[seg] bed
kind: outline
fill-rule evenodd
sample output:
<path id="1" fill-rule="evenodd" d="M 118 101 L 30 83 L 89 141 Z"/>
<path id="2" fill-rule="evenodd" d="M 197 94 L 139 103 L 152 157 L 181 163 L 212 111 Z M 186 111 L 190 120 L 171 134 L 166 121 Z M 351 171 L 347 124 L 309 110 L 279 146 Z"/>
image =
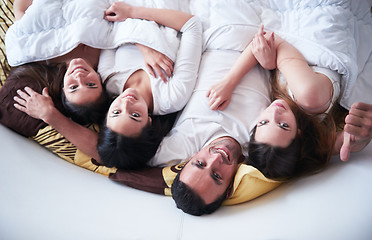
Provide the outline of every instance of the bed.
<path id="1" fill-rule="evenodd" d="M 336 155 L 332 159 L 330 167 L 321 173 L 282 185 L 258 198 L 236 205 L 223 207 L 211 215 L 195 217 L 186 214 L 176 208 L 173 200 L 169 197 L 137 190 L 110 180 L 104 175 L 62 160 L 60 156 L 40 146 L 37 142 L 19 135 L 4 126 L 0 126 L 0 145 L 2 166 L 0 170 L 0 239 L 207 239 L 211 238 L 222 239 L 228 237 L 236 239 L 370 239 L 372 235 L 371 225 L 372 213 L 369 209 L 372 202 L 372 194 L 367 185 L 372 181 L 372 146 L 371 142 L 362 152 L 352 154 L 351 160 L 343 164 Z M 336 1 L 313 3 L 309 1 L 296 2 L 288 1 L 261 1 L 264 5 L 283 13 L 281 20 L 297 16 L 289 14 L 294 11 L 281 11 L 285 7 L 295 10 L 311 11 L 318 21 L 324 24 L 324 11 L 347 9 L 339 12 L 356 19 L 354 28 L 348 30 L 358 35 L 359 44 L 348 45 L 351 54 L 345 56 L 330 47 L 321 49 L 318 41 L 325 37 L 313 38 L 313 52 L 320 51 L 333 52 L 331 60 L 327 57 L 320 63 L 344 72 L 344 89 L 353 86 L 353 90 L 347 91 L 341 103 L 347 108 L 354 101 L 364 101 L 372 104 L 371 96 L 364 94 L 372 91 L 370 80 L 372 65 L 371 50 L 366 43 L 372 31 L 372 25 L 356 24 L 371 16 L 364 11 L 366 6 L 370 9 L 372 3 L 360 1 Z M 238 7 L 249 7 L 257 18 L 257 23 L 261 20 L 270 28 L 279 30 L 286 23 L 293 30 L 286 37 L 299 48 L 305 47 L 301 38 L 293 37 L 298 33 L 307 34 L 292 22 L 282 21 L 283 25 L 279 26 L 269 17 L 274 13 L 265 8 L 251 8 L 258 1 L 245 1 L 241 6 L 239 1 L 189 1 L 178 6 L 197 15 L 202 19 L 205 32 L 205 45 L 215 49 L 232 48 L 238 51 L 245 47 L 244 43 L 231 46 L 220 40 L 224 33 L 231 35 L 241 33 L 241 29 L 236 32 L 227 25 L 240 25 L 247 18 L 243 15 L 227 13 L 236 12 Z M 313 55 L 309 53 L 307 57 L 311 61 L 316 61 Z M 2 9 L 11 3 L 2 1 Z M 364 31 L 368 29 L 366 38 L 362 41 Z M 317 12 L 317 7 L 324 10 Z M 331 30 L 324 34 L 332 34 Z"/>

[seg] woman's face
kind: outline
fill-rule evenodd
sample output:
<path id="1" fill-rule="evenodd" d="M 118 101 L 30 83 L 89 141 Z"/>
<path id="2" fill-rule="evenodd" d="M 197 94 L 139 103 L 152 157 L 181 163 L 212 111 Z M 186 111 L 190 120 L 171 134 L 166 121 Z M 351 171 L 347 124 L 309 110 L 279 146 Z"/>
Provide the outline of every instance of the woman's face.
<path id="1" fill-rule="evenodd" d="M 102 85 L 99 76 L 96 72 L 85 60 L 80 58 L 77 58 L 70 61 L 68 68 L 64 77 L 63 90 L 67 100 L 72 103 L 78 105 L 82 105 L 92 103 L 96 101 L 100 96 L 102 92 Z"/>
<path id="2" fill-rule="evenodd" d="M 278 99 L 271 103 L 271 105 L 264 110 L 259 116 L 256 130 L 255 139 L 258 142 L 268 144 L 272 146 L 287 147 L 295 137 L 298 132 L 297 127 L 296 119 L 290 107 L 287 102 L 281 99 Z"/>
<path id="3" fill-rule="evenodd" d="M 142 96 L 135 89 L 131 88 L 127 88 L 124 92 L 115 99 L 111 105 L 108 112 L 107 117 L 106 125 L 113 131 L 121 134 L 128 137 L 136 137 L 140 135 L 143 129 L 151 119 L 148 114 L 148 108 L 147 104 Z"/>

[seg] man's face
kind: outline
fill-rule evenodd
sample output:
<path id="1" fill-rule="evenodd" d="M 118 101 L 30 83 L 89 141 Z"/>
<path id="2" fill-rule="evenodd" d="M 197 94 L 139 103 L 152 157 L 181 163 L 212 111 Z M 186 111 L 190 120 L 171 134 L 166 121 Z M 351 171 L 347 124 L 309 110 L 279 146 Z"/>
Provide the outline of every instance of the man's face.
<path id="1" fill-rule="evenodd" d="M 213 202 L 223 194 L 230 185 L 238 167 L 238 163 L 242 160 L 242 153 L 240 144 L 230 137 L 222 137 L 215 140 L 192 157 L 183 169 L 180 175 L 180 180 L 192 189 L 204 200 L 205 204 L 209 204 Z"/>

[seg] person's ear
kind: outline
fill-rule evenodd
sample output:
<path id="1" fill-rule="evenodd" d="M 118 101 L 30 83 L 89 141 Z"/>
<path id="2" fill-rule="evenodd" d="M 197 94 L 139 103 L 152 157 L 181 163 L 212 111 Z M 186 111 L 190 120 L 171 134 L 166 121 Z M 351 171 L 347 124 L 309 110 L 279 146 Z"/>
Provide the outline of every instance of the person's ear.
<path id="1" fill-rule="evenodd" d="M 226 192 L 226 199 L 230 198 L 233 194 L 233 183 L 231 183 L 228 188 Z"/>
<path id="2" fill-rule="evenodd" d="M 298 129 L 297 131 L 297 135 L 302 136 L 302 132 L 301 129 Z"/>
<path id="3" fill-rule="evenodd" d="M 150 115 L 148 117 L 148 121 L 151 126 L 152 123 L 152 119 Z"/>

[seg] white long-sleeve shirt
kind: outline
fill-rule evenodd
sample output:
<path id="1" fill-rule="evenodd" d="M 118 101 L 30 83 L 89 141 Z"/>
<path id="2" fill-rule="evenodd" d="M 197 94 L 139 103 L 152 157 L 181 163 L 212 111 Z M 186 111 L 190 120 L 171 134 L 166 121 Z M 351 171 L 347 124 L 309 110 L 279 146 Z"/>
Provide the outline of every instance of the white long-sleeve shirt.
<path id="1" fill-rule="evenodd" d="M 184 24 L 181 30 L 182 35 L 174 64 L 174 69 L 173 76 L 169 78 L 165 84 L 160 77 L 153 78 L 148 72 L 146 68 L 143 56 L 139 49 L 134 44 L 126 44 L 114 50 L 103 50 L 101 54 L 98 70 L 103 80 L 112 73 L 116 73 L 106 84 L 107 91 L 112 95 L 119 95 L 124 90 L 124 86 L 129 77 L 137 70 L 142 69 L 147 72 L 150 79 L 153 96 L 154 109 L 153 114 L 158 115 L 162 115 L 178 111 L 184 107 L 191 95 L 195 85 L 200 62 L 202 47 L 202 27 L 198 18 L 194 16 Z"/>

